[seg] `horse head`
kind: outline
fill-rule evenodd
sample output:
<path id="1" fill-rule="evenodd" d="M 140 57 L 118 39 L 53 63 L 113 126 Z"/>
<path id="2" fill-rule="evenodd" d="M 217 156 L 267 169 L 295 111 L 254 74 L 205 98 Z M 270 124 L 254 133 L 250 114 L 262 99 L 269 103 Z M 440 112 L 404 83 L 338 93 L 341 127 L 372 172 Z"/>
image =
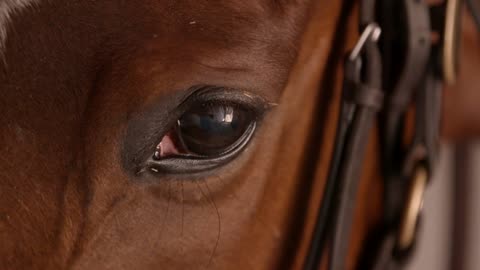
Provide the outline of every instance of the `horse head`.
<path id="1" fill-rule="evenodd" d="M 0 108 L 0 269 L 277 269 L 302 267 L 309 247 L 331 160 L 341 96 L 343 55 L 356 43 L 358 23 L 351 15 L 358 7 L 351 1 L 268 0 L 255 1 L 153 0 L 131 1 L 78 1 L 0 0 L 1 93 Z M 347 267 L 353 269 L 369 233 L 381 219 L 382 189 L 378 132 L 374 128 L 370 133 L 360 182 Z M 465 114 L 453 109 L 466 102 L 459 97 L 472 94 L 473 66 L 478 66 L 478 53 L 471 57 L 479 39 L 465 42 L 465 67 L 455 91 L 449 91 L 445 111 L 445 138 L 461 138 L 479 131 L 478 126 L 462 120 L 474 106 L 465 107 Z"/>

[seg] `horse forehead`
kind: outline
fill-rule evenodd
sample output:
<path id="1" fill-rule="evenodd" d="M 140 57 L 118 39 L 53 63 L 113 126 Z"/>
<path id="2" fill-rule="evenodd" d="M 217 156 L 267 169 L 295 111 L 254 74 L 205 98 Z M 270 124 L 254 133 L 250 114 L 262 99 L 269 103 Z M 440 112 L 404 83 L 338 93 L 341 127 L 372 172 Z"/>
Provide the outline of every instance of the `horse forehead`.
<path id="1" fill-rule="evenodd" d="M 287 17 L 297 17 L 294 13 L 282 12 L 288 9 L 288 4 L 273 4 L 278 0 L 246 1 L 231 0 L 227 1 L 183 0 L 179 1 L 167 0 L 154 1 L 150 0 L 128 1 L 111 3 L 111 1 L 88 3 L 100 16 L 93 17 L 98 21 L 107 19 L 111 22 L 105 24 L 109 29 L 105 31 L 121 31 L 123 35 L 136 39 L 141 38 L 158 38 L 168 41 L 170 45 L 195 41 L 204 42 L 200 45 L 204 46 L 208 43 L 223 47 L 230 47 L 244 45 L 251 47 L 270 42 L 280 37 L 283 39 L 294 38 L 290 33 L 296 32 L 294 27 L 297 20 Z"/>
<path id="2" fill-rule="evenodd" d="M 105 46 L 118 55 L 115 69 L 124 70 L 126 65 L 133 66 L 140 73 L 146 74 L 151 71 L 166 73 L 181 73 L 191 64 L 193 69 L 204 68 L 263 70 L 265 74 L 278 73 L 291 63 L 296 51 L 296 39 L 300 33 L 298 25 L 302 22 L 303 16 L 298 5 L 294 5 L 287 1 L 272 0 L 248 1 L 229 0 L 225 1 L 187 0 L 174 1 L 170 0 L 142 0 L 121 2 L 103 1 L 87 2 L 85 8 L 93 13 L 93 25 L 100 24 L 112 43 Z"/>

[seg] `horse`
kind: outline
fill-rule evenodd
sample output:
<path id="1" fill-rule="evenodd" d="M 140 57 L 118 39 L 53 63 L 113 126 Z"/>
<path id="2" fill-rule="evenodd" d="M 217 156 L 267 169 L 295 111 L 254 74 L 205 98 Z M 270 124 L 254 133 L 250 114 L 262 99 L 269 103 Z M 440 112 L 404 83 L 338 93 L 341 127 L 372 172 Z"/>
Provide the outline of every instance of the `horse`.
<path id="1" fill-rule="evenodd" d="M 257 1 L 152 0 L 130 1 L 83 1 L 1 0 L 0 5 L 1 92 L 0 105 L 0 269 L 298 269 L 303 267 L 309 248 L 331 161 L 340 106 L 343 55 L 355 45 L 357 37 L 356 1 L 265 0 Z M 383 185 L 380 164 L 380 139 L 376 127 L 370 132 L 356 202 L 346 264 L 347 269 L 355 269 L 369 236 L 381 221 Z M 480 124 L 470 118 L 478 109 L 473 101 L 479 95 L 470 82 L 475 80 L 475 68 L 479 65 L 478 42 L 471 19 L 465 17 L 462 69 L 457 84 L 445 92 L 443 139 L 452 141 L 479 136 Z M 322 267 L 327 267 L 328 247 L 321 252 Z"/>

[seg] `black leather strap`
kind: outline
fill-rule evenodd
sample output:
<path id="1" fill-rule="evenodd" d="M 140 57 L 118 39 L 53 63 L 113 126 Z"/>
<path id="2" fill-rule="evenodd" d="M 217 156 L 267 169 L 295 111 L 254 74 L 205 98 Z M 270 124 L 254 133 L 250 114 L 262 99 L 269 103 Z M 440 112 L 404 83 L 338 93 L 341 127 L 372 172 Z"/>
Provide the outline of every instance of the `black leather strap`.
<path id="1" fill-rule="evenodd" d="M 355 90 L 347 94 L 348 96 L 347 98 L 349 102 L 353 103 L 359 106 L 371 108 L 377 111 L 382 107 L 384 94 L 380 89 L 373 88 L 362 84 L 358 86 Z"/>
<path id="2" fill-rule="evenodd" d="M 382 28 L 387 30 L 380 43 L 381 47 L 372 39 L 360 38 L 361 53 L 358 48 L 346 59 L 343 95 L 335 145 L 328 178 L 311 246 L 304 269 L 309 270 L 318 270 L 324 239 L 330 239 L 329 270 L 345 270 L 346 257 L 349 245 L 360 172 L 368 137 L 380 111 L 382 122 L 382 143 L 384 187 L 384 220 L 379 229 L 377 256 L 371 256 L 374 260 L 363 265 L 370 265 L 375 270 L 389 269 L 394 270 L 402 266 L 413 246 L 411 241 L 400 247 L 397 243 L 399 225 L 405 211 L 409 205 L 407 193 L 413 190 L 412 174 L 420 166 L 427 171 L 424 176 L 428 177 L 433 167 L 437 153 L 439 127 L 442 77 L 438 73 L 435 67 L 437 57 L 430 41 L 431 28 L 429 8 L 423 0 L 361 0 L 360 15 L 360 31 L 378 23 Z M 414 103 L 416 108 L 414 140 L 407 147 L 403 140 L 404 118 L 407 110 Z"/>
<path id="3" fill-rule="evenodd" d="M 335 225 L 329 262 L 329 269 L 345 269 L 345 263 L 349 245 L 357 192 L 365 151 L 366 143 L 371 130 L 376 118 L 376 114 L 381 107 L 383 102 L 383 94 L 381 91 L 381 74 L 382 70 L 380 53 L 374 41 L 368 41 L 365 46 L 365 53 L 364 58 L 368 58 L 365 68 L 365 82 L 360 82 L 346 83 L 347 87 L 344 88 L 344 108 L 351 106 L 352 111 L 352 115 L 345 140 L 345 146 L 342 153 L 343 157 L 336 173 L 339 186 L 339 192 L 334 203 L 337 205 L 335 218 L 333 224 Z M 350 58 L 346 64 L 355 66 L 354 62 L 349 64 Z"/>

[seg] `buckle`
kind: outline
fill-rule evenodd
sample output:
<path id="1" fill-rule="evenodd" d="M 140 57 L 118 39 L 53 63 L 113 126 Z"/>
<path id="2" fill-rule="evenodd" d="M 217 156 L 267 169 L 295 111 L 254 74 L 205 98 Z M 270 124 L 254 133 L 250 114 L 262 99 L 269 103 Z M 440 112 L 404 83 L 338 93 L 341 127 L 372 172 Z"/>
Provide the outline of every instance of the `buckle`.
<path id="1" fill-rule="evenodd" d="M 406 203 L 404 208 L 402 214 L 397 235 L 396 248 L 399 252 L 408 251 L 412 247 L 415 241 L 420 216 L 423 205 L 423 200 L 425 191 L 428 181 L 428 171 L 423 165 L 419 165 L 414 170 L 406 198 Z"/>
<path id="2" fill-rule="evenodd" d="M 437 32 L 440 33 L 440 46 L 438 56 L 440 61 L 439 65 L 443 79 L 447 84 L 451 84 L 455 83 L 457 77 L 459 66 L 459 57 L 461 34 L 462 0 L 445 0 L 445 2 L 439 5 L 433 6 L 431 9 L 431 14 L 432 24 Z"/>
<path id="3" fill-rule="evenodd" d="M 381 29 L 377 23 L 369 23 L 365 28 L 359 38 L 355 46 L 349 55 L 349 60 L 353 62 L 359 58 L 360 54 L 363 50 L 368 40 L 369 41 L 378 42 L 379 39 L 381 34 Z"/>
<path id="4" fill-rule="evenodd" d="M 455 83 L 458 72 L 459 62 L 459 46 L 461 35 L 461 0 L 447 0 L 446 8 L 444 32 L 443 36 L 442 57 L 442 66 L 443 76 L 447 84 L 451 84 Z"/>
<path id="5" fill-rule="evenodd" d="M 365 27 L 352 51 L 348 55 L 346 58 L 344 67 L 345 81 L 348 85 L 352 84 L 356 86 L 361 85 L 361 75 L 363 66 L 362 65 L 362 53 L 365 50 L 367 42 L 377 43 L 380 37 L 381 29 L 377 23 L 370 23 Z"/>

